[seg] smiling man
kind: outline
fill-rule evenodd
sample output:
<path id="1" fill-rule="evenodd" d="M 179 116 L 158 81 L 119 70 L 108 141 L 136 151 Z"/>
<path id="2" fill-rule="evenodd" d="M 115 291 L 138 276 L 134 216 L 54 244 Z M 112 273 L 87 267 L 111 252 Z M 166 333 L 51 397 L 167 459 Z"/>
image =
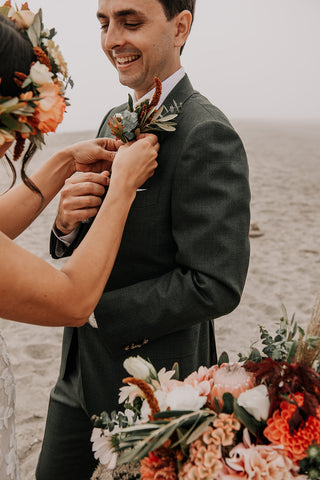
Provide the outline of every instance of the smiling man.
<path id="1" fill-rule="evenodd" d="M 152 1 L 147 4 L 145 0 L 124 2 L 100 0 L 97 16 L 101 24 L 101 39 L 102 47 L 107 56 L 118 72 L 120 82 L 134 90 L 138 99 L 153 88 L 154 76 L 159 76 L 161 81 L 165 80 L 180 68 L 180 50 L 188 35 L 192 19 L 191 11 L 185 9 L 169 19 L 168 14 L 164 9 L 163 4 L 168 2 Z"/>
<path id="2" fill-rule="evenodd" d="M 154 77 L 158 76 L 162 82 L 163 91 L 159 103 L 169 107 L 175 101 L 182 106 L 175 133 L 160 133 L 159 138 L 161 145 L 156 173 L 138 192 L 128 218 L 117 260 L 104 292 L 87 325 L 79 329 L 65 328 L 60 375 L 51 394 L 45 435 L 37 472 L 37 480 L 88 480 L 95 466 L 90 440 L 92 427 L 89 418 L 104 411 L 118 410 L 118 393 L 124 375 L 123 362 L 128 356 L 137 355 L 150 359 L 158 371 L 162 367 L 170 369 L 177 360 L 182 379 L 201 365 L 209 366 L 215 362 L 214 320 L 232 311 L 239 304 L 247 273 L 249 254 L 248 234 L 249 228 L 249 193 L 247 160 L 241 140 L 223 113 L 193 88 L 181 65 L 181 52 L 188 36 L 194 12 L 195 0 L 100 0 L 97 14 L 101 27 L 102 48 L 116 69 L 121 83 L 133 89 L 135 100 L 152 95 Z M 76 175 L 62 192 L 59 210 L 51 237 L 51 253 L 55 258 L 69 255 L 79 244 L 90 227 L 89 218 L 94 217 L 101 203 L 101 193 L 87 175 Z M 123 112 L 126 108 L 125 104 L 111 110 L 102 121 L 98 136 L 112 136 L 107 122 L 114 114 Z"/>

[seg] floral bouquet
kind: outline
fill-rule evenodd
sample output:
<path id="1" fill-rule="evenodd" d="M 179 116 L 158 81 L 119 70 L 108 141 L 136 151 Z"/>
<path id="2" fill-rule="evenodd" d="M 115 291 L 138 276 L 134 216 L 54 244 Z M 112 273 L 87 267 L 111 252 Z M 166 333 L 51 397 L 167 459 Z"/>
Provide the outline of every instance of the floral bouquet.
<path id="1" fill-rule="evenodd" d="M 168 110 L 163 104 L 160 108 L 157 108 L 160 98 L 162 90 L 162 85 L 160 79 L 155 77 L 154 81 L 155 85 L 155 91 L 151 100 L 148 98 L 140 102 L 134 107 L 132 96 L 129 93 L 129 99 L 127 109 L 123 114 L 116 114 L 110 119 L 108 123 L 112 133 L 115 137 L 125 143 L 134 140 L 142 133 L 148 133 L 159 131 L 165 131 L 170 132 L 175 131 L 176 125 L 173 120 L 178 116 L 181 106 L 174 101 Z"/>
<path id="2" fill-rule="evenodd" d="M 124 412 L 103 413 L 98 417 L 94 417 L 94 429 L 92 435 L 93 449 L 100 464 L 92 479 L 131 478 L 170 480 L 229 480 L 242 479 L 261 480 L 320 479 L 320 297 L 313 310 L 312 317 L 306 332 L 296 324 L 294 316 L 289 320 L 285 309 L 274 338 L 265 328 L 260 327 L 261 351 L 253 345 L 247 357 L 239 353 L 239 362 L 230 363 L 226 353 L 222 354 L 217 365 L 208 368 L 203 366 L 182 381 L 178 380 L 178 366 L 167 372 L 163 367 L 158 373 L 151 363 L 140 357 L 131 357 L 125 360 L 124 366 L 131 376 L 123 380 L 129 385 L 121 388 L 119 402 L 124 404 Z"/>
<path id="3" fill-rule="evenodd" d="M 44 144 L 44 134 L 54 132 L 63 119 L 63 115 L 67 105 L 69 105 L 65 92 L 68 85 L 73 86 L 73 82 L 68 73 L 67 65 L 58 45 L 54 42 L 53 38 L 57 33 L 54 28 L 49 29 L 44 28 L 41 8 L 36 14 L 30 10 L 27 2 L 23 3 L 21 8 L 11 6 L 11 1 L 7 0 L 0 8 L 0 15 L 15 23 L 16 27 L 32 46 L 35 59 L 31 64 L 28 75 L 15 71 L 14 80 L 21 90 L 20 96 L 6 97 L 0 96 L 0 145 L 6 142 L 16 140 L 13 159 L 17 160 L 22 153 L 26 139 L 39 148 Z"/>

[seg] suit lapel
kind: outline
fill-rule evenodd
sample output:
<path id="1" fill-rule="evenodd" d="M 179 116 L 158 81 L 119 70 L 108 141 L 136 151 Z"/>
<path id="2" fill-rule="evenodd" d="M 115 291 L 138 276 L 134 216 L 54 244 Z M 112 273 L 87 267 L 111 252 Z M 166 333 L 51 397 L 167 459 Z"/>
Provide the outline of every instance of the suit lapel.
<path id="1" fill-rule="evenodd" d="M 178 105 L 181 103 L 183 104 L 194 92 L 193 88 L 189 79 L 187 75 L 186 74 L 167 96 L 163 104 L 168 110 L 173 103 L 174 100 Z"/>

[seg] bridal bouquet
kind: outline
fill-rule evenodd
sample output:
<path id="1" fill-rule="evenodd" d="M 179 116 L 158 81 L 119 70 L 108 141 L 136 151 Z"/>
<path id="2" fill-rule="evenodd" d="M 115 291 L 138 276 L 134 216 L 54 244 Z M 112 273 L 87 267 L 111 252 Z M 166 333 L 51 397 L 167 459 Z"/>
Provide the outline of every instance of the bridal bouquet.
<path id="1" fill-rule="evenodd" d="M 168 480 L 229 480 L 242 479 L 261 480 L 320 479 L 320 300 L 315 307 L 307 331 L 299 327 L 293 317 L 289 320 L 285 310 L 274 338 L 265 328 L 260 327 L 261 348 L 252 347 L 247 357 L 239 353 L 239 362 L 230 363 L 226 353 L 222 354 L 217 365 L 208 368 L 203 366 L 182 381 L 178 380 L 178 366 L 167 372 L 163 367 L 158 373 L 152 364 L 139 356 L 125 359 L 124 366 L 131 376 L 123 380 L 128 385 L 121 388 L 119 402 L 124 404 L 124 412 L 103 413 L 98 417 L 94 417 L 94 429 L 92 434 L 93 448 L 100 464 L 93 478 L 133 478 Z M 121 476 L 120 470 L 128 472 L 125 477 Z"/>

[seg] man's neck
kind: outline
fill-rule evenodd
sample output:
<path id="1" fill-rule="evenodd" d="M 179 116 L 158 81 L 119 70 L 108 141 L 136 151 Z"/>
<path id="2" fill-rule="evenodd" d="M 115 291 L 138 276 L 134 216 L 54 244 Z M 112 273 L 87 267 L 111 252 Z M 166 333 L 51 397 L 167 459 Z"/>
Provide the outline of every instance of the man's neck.
<path id="1" fill-rule="evenodd" d="M 177 70 L 171 75 L 165 79 L 162 83 L 162 91 L 160 99 L 157 105 L 161 105 L 169 94 L 177 84 L 182 79 L 185 74 L 183 67 L 181 67 Z M 152 98 L 153 95 L 155 90 L 154 88 L 148 92 L 137 100 L 136 94 L 134 93 L 135 104 L 139 103 L 147 98 Z"/>

